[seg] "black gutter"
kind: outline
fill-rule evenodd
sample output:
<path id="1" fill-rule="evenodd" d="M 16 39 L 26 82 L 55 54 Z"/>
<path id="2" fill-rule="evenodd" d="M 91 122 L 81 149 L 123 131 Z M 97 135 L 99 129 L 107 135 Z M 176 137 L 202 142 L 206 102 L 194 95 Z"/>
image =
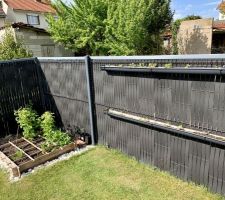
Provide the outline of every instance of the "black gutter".
<path id="1" fill-rule="evenodd" d="M 225 74 L 225 69 L 223 68 L 183 68 L 179 67 L 169 68 L 147 68 L 141 67 L 137 68 L 131 67 L 118 67 L 102 66 L 101 69 L 102 71 L 113 72 L 123 72 L 142 73 L 171 73 L 194 74 L 207 74 L 220 75 Z"/>
<path id="2" fill-rule="evenodd" d="M 112 112 L 111 114 L 109 110 L 107 114 L 111 117 L 116 118 L 118 119 L 127 121 L 133 123 L 146 126 L 169 132 L 174 134 L 174 133 L 181 136 L 187 137 L 193 139 L 199 140 L 206 143 L 214 144 L 219 145 L 224 147 L 225 145 L 225 141 L 218 140 L 213 138 L 193 134 L 184 130 L 179 130 L 169 127 L 162 126 L 158 124 L 154 124 L 149 122 L 146 122 L 131 118 L 121 115 L 113 113 Z"/>

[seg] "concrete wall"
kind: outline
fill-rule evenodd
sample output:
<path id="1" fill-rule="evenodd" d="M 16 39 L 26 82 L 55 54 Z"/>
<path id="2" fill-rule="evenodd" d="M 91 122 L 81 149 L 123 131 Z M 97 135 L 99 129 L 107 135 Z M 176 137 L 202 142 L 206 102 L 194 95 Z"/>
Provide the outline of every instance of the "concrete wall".
<path id="1" fill-rule="evenodd" d="M 197 19 L 199 20 L 194 20 L 184 21 L 181 23 L 177 38 L 178 42 L 179 55 L 180 54 L 209 54 L 211 53 L 212 39 L 212 31 L 213 19 Z"/>
<path id="2" fill-rule="evenodd" d="M 26 29 L 22 28 L 18 29 L 13 29 L 12 27 L 11 31 L 12 30 L 14 37 L 18 40 L 22 41 L 26 48 L 32 51 L 34 57 L 54 57 L 73 56 L 73 55 L 72 51 L 67 50 L 62 46 L 55 44 L 53 40 L 50 37 L 48 33 L 35 31 L 31 29 Z M 0 31 L 0 42 L 5 33 L 5 29 L 1 30 Z"/>
<path id="3" fill-rule="evenodd" d="M 16 29 L 14 29 L 17 38 L 23 41 L 24 45 L 33 52 L 33 55 L 37 57 L 52 57 L 69 56 L 73 56 L 73 53 L 70 51 L 65 50 L 64 47 L 57 45 L 54 42 L 50 37 L 48 33 L 42 32 L 38 32 L 33 30 L 25 29 L 22 28 L 18 30 Z"/>

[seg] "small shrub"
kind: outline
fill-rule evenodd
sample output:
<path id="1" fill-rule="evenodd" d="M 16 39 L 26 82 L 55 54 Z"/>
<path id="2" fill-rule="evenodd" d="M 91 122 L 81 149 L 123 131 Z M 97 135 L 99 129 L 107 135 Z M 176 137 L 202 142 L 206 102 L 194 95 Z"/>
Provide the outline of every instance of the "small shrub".
<path id="1" fill-rule="evenodd" d="M 0 43 L 0 60 L 8 60 L 15 59 L 32 57 L 33 56 L 32 52 L 27 49 L 26 48 L 23 43 L 23 42 L 18 39 L 18 38 L 16 39 L 13 34 L 12 30 L 10 28 L 6 28 L 5 35 L 4 34 L 2 40 Z"/>
<path id="2" fill-rule="evenodd" d="M 54 119 L 54 114 L 50 112 L 45 112 L 41 117 L 41 127 L 43 131 L 43 135 L 46 141 L 45 142 L 42 146 L 42 147 L 44 151 L 50 151 L 55 148 L 64 146 L 70 143 L 71 139 L 68 134 L 56 129 Z"/>
<path id="3" fill-rule="evenodd" d="M 11 156 L 11 158 L 14 162 L 15 161 L 20 159 L 23 158 L 24 155 L 22 151 L 18 150 Z"/>
<path id="4" fill-rule="evenodd" d="M 40 121 L 39 120 L 38 115 L 35 110 L 33 110 L 31 106 L 26 106 L 28 107 L 18 109 L 18 110 L 14 112 L 14 114 L 16 118 L 16 120 L 20 127 L 23 131 L 23 136 L 28 139 L 32 140 L 36 137 L 38 136 L 38 130 L 40 125 Z"/>

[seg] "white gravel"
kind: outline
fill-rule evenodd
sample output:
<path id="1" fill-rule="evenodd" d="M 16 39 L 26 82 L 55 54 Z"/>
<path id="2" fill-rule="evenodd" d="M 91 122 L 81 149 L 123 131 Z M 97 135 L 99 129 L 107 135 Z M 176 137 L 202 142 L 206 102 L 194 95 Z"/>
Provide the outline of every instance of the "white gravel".
<path id="1" fill-rule="evenodd" d="M 45 168 L 46 168 L 55 164 L 59 162 L 64 160 L 68 160 L 72 157 L 78 155 L 79 155 L 89 150 L 94 148 L 95 146 L 90 145 L 82 148 L 76 148 L 75 150 L 68 153 L 62 155 L 56 159 L 55 159 L 51 161 L 47 161 L 47 162 L 32 169 L 29 169 L 28 172 L 24 173 L 22 173 L 21 177 L 13 177 L 10 172 L 10 175 L 9 179 L 11 182 L 15 182 L 18 181 L 27 176 L 30 174 L 34 173 L 39 170 Z M 0 163 L 0 169 L 6 170 L 7 171 L 4 165 L 4 163 Z"/>

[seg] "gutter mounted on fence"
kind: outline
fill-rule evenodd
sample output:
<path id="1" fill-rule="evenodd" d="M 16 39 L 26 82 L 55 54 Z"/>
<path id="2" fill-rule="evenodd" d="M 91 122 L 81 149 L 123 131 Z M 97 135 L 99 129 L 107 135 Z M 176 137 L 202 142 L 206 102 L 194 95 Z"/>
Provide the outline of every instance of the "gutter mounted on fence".
<path id="1" fill-rule="evenodd" d="M 120 111 L 115 110 L 113 109 L 109 109 L 107 114 L 111 117 L 137 124 L 159 129 L 165 131 L 182 136 L 183 136 L 194 139 L 200 140 L 200 141 L 218 145 L 223 146 L 225 146 L 225 139 L 223 136 L 223 140 L 218 137 L 219 136 L 213 134 L 209 134 L 205 132 L 201 135 L 196 133 L 200 133 L 200 131 L 195 131 L 194 129 L 192 133 L 191 131 L 193 130 L 190 129 L 180 128 L 180 130 L 178 126 L 171 125 L 153 120 L 149 120 L 146 118 L 135 115 L 131 114 L 133 113 L 128 113 Z M 215 136 L 214 138 L 212 137 Z"/>
<path id="2" fill-rule="evenodd" d="M 192 68 L 184 68 L 179 67 L 169 68 L 158 67 L 154 68 L 146 67 L 131 67 L 123 66 L 125 67 L 111 66 L 102 66 L 101 69 L 102 71 L 113 72 L 119 72 L 138 73 L 165 73 L 190 74 L 207 74 L 220 75 L 225 74 L 225 68 Z"/>

